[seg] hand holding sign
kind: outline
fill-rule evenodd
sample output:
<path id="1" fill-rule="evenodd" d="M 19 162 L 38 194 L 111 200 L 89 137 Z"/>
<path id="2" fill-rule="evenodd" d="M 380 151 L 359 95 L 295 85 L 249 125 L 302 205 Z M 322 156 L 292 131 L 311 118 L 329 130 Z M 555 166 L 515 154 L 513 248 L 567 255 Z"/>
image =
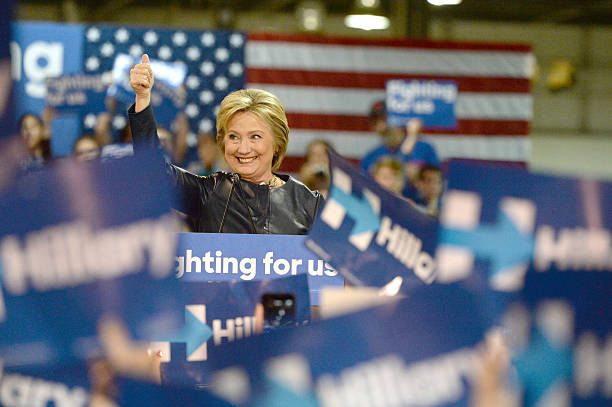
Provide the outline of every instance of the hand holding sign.
<path id="1" fill-rule="evenodd" d="M 150 104 L 151 92 L 154 82 L 154 78 L 149 59 L 148 54 L 143 54 L 141 63 L 134 66 L 130 71 L 130 85 L 136 94 L 135 107 L 136 112 L 139 112 L 143 110 Z"/>

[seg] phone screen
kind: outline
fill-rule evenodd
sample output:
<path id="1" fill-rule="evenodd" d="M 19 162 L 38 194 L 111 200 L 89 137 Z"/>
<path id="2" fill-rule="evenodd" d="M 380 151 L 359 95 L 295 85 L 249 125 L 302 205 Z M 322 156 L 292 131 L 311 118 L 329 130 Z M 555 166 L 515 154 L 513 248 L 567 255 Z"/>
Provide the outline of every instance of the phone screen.
<path id="1" fill-rule="evenodd" d="M 295 325 L 295 298 L 293 294 L 287 293 L 269 293 L 262 295 L 261 300 L 264 310 L 264 330 L 286 326 Z"/>

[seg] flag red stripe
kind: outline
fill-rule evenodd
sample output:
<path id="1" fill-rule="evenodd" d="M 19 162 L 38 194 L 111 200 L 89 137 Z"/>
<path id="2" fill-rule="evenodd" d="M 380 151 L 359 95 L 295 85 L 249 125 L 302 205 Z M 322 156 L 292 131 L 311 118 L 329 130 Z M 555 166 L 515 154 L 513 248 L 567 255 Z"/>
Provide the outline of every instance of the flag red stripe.
<path id="1" fill-rule="evenodd" d="M 438 41 L 411 39 L 379 38 L 375 39 L 328 36 L 319 36 L 271 33 L 248 32 L 248 41 L 266 41 L 287 42 L 332 45 L 363 46 L 414 48 L 437 49 L 462 50 L 469 51 L 484 51 L 519 52 L 526 53 L 531 52 L 532 48 L 529 44 L 523 44 L 472 42 Z"/>
<path id="2" fill-rule="evenodd" d="M 283 160 L 279 169 L 279 172 L 284 173 L 298 173 L 306 158 L 302 156 L 286 156 Z M 357 166 L 359 165 L 360 159 L 356 158 L 343 157 Z"/>
<path id="3" fill-rule="evenodd" d="M 370 131 L 370 125 L 368 117 L 363 116 L 287 113 L 287 116 L 290 128 L 301 129 L 343 131 L 356 131 L 365 132 Z M 529 122 L 517 120 L 479 120 L 459 119 L 457 129 L 426 129 L 422 132 L 426 134 L 489 135 L 501 135 L 524 136 L 529 135 Z"/>
<path id="4" fill-rule="evenodd" d="M 530 80 L 522 78 L 494 77 L 470 77 L 454 76 L 398 74 L 388 73 L 336 72 L 272 69 L 248 68 L 246 77 L 248 83 L 305 86 L 316 86 L 346 88 L 361 88 L 384 89 L 386 81 L 390 79 L 448 80 L 457 81 L 458 91 L 463 92 L 519 93 L 530 93 Z"/>

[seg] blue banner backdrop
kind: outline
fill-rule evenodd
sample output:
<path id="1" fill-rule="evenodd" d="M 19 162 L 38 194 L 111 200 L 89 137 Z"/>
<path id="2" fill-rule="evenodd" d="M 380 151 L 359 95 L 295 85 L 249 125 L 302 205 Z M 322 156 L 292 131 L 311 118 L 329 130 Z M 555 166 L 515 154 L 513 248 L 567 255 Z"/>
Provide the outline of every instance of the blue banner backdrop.
<path id="1" fill-rule="evenodd" d="M 30 112 L 40 116 L 46 104 L 46 79 L 59 77 L 66 74 L 74 74 L 82 72 L 83 62 L 84 26 L 77 24 L 65 24 L 46 22 L 19 22 L 12 25 L 12 60 L 14 77 L 16 117 L 20 117 L 24 114 Z M 73 142 L 81 133 L 80 115 L 74 113 L 60 116 L 52 122 L 52 134 L 63 136 L 52 138 L 52 147 L 55 155 L 71 154 Z"/>

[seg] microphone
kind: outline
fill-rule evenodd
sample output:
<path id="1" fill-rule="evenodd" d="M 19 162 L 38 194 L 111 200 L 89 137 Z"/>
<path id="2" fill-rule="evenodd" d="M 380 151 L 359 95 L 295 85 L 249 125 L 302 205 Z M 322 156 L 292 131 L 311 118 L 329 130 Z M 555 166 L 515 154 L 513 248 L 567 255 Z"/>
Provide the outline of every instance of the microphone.
<path id="1" fill-rule="evenodd" d="M 230 176 L 230 181 L 232 185 L 230 191 L 229 195 L 226 202 L 222 218 L 219 228 L 218 233 L 221 233 L 224 225 L 228 208 L 234 189 L 237 184 L 238 187 L 238 194 L 247 210 L 249 215 L 250 224 L 252 229 L 252 233 L 257 234 L 257 229 L 254 222 L 253 218 L 254 218 L 253 212 L 246 199 L 240 181 L 240 175 L 234 172 Z"/>
<path id="2" fill-rule="evenodd" d="M 247 201 L 240 181 L 240 177 L 238 173 L 232 173 L 231 177 L 232 179 L 232 184 L 237 183 L 238 189 L 238 193 L 242 201 L 248 212 L 253 235 L 254 234 L 257 234 L 257 229 L 255 225 L 253 212 Z"/>
<path id="3" fill-rule="evenodd" d="M 230 176 L 231 187 L 229 195 L 227 199 L 222 217 L 218 231 L 218 233 L 221 233 L 224 225 L 227 212 L 228 208 L 234 189 L 237 181 L 239 185 L 239 183 L 240 178 L 238 174 L 233 172 Z"/>

